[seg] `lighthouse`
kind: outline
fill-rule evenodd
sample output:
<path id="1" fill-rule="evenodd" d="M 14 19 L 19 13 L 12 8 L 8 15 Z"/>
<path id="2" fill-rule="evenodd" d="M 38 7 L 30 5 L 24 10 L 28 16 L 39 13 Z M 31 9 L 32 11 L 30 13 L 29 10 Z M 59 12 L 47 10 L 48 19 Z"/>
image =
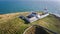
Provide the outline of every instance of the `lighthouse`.
<path id="1" fill-rule="evenodd" d="M 46 8 L 45 7 L 44 12 L 48 12 L 48 9 Z"/>

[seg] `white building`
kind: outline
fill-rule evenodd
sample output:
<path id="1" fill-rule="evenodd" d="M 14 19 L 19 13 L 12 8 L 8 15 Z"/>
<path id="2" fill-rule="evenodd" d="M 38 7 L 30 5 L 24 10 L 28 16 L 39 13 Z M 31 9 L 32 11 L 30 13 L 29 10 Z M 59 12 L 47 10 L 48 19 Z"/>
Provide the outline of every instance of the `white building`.
<path id="1" fill-rule="evenodd" d="M 40 17 L 40 15 L 36 13 L 32 12 L 34 13 L 31 13 L 31 14 L 27 16 L 27 21 L 32 22 L 33 22 L 39 19 Z"/>
<path id="2" fill-rule="evenodd" d="M 26 20 L 31 23 L 32 22 L 36 21 L 45 17 L 49 15 L 49 13 L 46 13 L 42 15 L 38 14 L 39 13 L 32 12 L 30 15 L 26 16 L 25 20 Z"/>
<path id="3" fill-rule="evenodd" d="M 45 17 L 49 15 L 49 13 L 43 13 L 42 15 L 34 12 L 31 13 L 31 14 L 25 17 L 24 16 L 20 16 L 21 19 L 26 20 L 26 21 L 31 23 L 32 22 L 36 21 Z"/>

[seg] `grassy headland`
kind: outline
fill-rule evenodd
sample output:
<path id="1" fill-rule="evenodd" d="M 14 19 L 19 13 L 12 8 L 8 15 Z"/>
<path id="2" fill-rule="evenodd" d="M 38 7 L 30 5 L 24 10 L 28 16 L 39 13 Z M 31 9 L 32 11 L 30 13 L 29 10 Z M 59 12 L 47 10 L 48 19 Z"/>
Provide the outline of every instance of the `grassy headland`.
<path id="1" fill-rule="evenodd" d="M 33 24 L 38 24 L 53 31 L 58 33 L 59 34 L 60 34 L 60 19 L 55 16 L 51 14 L 48 16 L 44 18 L 34 22 L 33 23 L 25 24 L 25 21 L 19 18 L 20 15 L 24 15 L 25 16 L 31 13 L 27 12 L 19 12 L 21 13 L 17 13 L 5 14 L 0 15 L 0 34 L 23 34 L 23 33 L 25 30 L 27 28 Z"/>

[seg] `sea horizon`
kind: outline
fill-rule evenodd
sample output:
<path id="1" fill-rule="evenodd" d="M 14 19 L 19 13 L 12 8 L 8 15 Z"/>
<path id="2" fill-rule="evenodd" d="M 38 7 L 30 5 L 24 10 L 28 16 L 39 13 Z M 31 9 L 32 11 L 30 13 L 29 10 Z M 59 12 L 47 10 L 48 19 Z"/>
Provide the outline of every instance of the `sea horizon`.
<path id="1" fill-rule="evenodd" d="M 60 7 L 59 9 L 60 6 L 58 1 L 58 3 L 53 1 L 0 1 L 0 14 L 10 13 L 21 12 L 22 12 L 35 11 L 44 11 L 44 8 L 48 7 L 47 8 L 49 11 L 48 12 L 60 15 Z"/>

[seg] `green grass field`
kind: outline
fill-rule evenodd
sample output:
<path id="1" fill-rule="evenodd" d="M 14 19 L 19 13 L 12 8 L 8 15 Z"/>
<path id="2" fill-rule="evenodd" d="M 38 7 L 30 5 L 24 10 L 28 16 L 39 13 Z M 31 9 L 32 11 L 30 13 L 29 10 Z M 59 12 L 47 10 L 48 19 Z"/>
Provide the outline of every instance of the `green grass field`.
<path id="1" fill-rule="evenodd" d="M 55 16 L 51 14 L 48 16 L 42 19 L 36 21 L 32 23 L 26 24 L 25 25 L 25 21 L 16 16 L 25 15 L 23 16 L 30 14 L 28 12 L 24 13 L 23 12 L 16 15 L 15 13 L 14 16 L 12 15 L 14 17 L 9 17 L 9 20 L 8 18 L 4 19 L 2 18 L 4 17 L 0 17 L 0 34 L 24 34 L 22 33 L 26 30 L 25 29 L 34 24 L 39 24 L 39 25 L 49 29 L 53 31 L 58 33 L 59 34 L 60 34 L 60 19 L 56 18 Z M 10 13 L 9 16 L 11 16 Z M 4 15 L 4 14 L 3 13 L 3 15 Z"/>

